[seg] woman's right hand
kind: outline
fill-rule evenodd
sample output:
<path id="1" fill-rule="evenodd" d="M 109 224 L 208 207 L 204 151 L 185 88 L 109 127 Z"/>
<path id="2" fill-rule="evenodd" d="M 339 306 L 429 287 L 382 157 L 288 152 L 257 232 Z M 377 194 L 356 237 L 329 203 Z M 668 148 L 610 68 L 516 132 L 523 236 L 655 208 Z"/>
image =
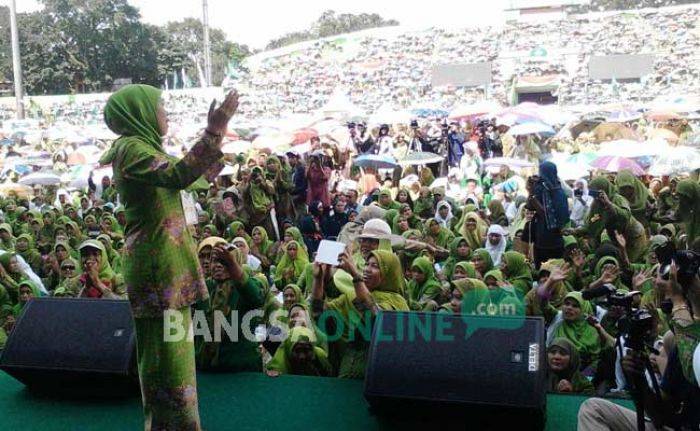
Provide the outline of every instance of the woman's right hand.
<path id="1" fill-rule="evenodd" d="M 226 133 L 228 123 L 230 119 L 235 113 L 239 104 L 239 96 L 236 90 L 232 90 L 226 97 L 222 104 L 216 109 L 216 100 L 212 101 L 208 115 L 208 124 L 206 130 L 213 135 L 222 136 Z"/>

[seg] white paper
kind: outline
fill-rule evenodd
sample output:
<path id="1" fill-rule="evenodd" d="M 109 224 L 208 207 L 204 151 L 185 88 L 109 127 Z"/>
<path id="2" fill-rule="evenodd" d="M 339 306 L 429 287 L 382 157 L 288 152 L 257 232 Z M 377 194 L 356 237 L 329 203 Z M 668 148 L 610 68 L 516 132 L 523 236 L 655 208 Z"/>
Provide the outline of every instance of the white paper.
<path id="1" fill-rule="evenodd" d="M 315 263 L 316 262 L 333 265 L 338 265 L 339 261 L 338 260 L 339 255 L 345 251 L 346 245 L 340 242 L 325 240 L 321 240 L 315 259 Z"/>
<path id="2" fill-rule="evenodd" d="M 185 216 L 186 224 L 189 225 L 198 225 L 198 216 L 196 208 L 196 204 L 194 199 L 191 194 L 185 191 L 181 191 L 181 198 L 183 210 Z"/>

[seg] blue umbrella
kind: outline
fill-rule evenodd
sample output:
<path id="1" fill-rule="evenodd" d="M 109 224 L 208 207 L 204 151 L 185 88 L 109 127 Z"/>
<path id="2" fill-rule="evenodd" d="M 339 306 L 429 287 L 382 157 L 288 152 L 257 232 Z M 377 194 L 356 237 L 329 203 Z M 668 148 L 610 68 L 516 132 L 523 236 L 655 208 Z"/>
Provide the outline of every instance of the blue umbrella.
<path id="1" fill-rule="evenodd" d="M 383 156 L 370 154 L 368 155 L 361 155 L 355 158 L 353 165 L 360 167 L 365 168 L 369 167 L 377 169 L 391 169 L 396 168 L 397 164 L 394 158 L 389 156 Z"/>
<path id="2" fill-rule="evenodd" d="M 449 114 L 447 111 L 438 109 L 419 108 L 421 109 L 415 109 L 411 111 L 411 114 L 417 117 L 421 118 L 436 117 L 443 118 L 448 116 Z"/>
<path id="3" fill-rule="evenodd" d="M 8 138 L 7 138 L 0 140 L 0 145 L 5 146 L 9 146 L 14 144 L 14 141 Z"/>

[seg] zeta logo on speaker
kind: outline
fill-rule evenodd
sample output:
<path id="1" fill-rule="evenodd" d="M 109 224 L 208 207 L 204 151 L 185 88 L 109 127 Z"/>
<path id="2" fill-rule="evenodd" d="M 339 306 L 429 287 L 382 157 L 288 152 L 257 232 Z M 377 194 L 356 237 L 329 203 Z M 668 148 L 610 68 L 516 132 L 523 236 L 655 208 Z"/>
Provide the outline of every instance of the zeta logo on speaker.
<path id="1" fill-rule="evenodd" d="M 537 372 L 539 369 L 539 344 L 535 343 L 531 343 L 529 344 L 528 367 L 528 372 Z"/>

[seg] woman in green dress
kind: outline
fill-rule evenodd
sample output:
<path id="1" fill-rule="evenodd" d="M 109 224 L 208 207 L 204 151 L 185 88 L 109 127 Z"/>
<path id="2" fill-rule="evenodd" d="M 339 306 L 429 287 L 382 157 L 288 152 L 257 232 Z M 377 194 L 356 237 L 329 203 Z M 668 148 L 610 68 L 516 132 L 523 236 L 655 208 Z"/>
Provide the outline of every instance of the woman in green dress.
<path id="1" fill-rule="evenodd" d="M 331 371 L 331 366 L 328 360 L 327 354 L 322 348 L 318 346 L 318 340 L 313 330 L 302 326 L 294 326 L 290 331 L 283 343 L 277 350 L 271 361 L 266 365 L 267 375 L 273 377 L 282 374 L 314 376 L 324 377 L 329 375 Z"/>
<path id="2" fill-rule="evenodd" d="M 2 223 L 0 226 L 0 250 L 11 252 L 15 252 L 15 242 L 16 240 L 13 235 L 13 230 L 10 224 L 6 223 Z"/>
<path id="3" fill-rule="evenodd" d="M 412 279 L 408 283 L 407 289 L 409 306 L 413 310 L 430 311 L 434 311 L 441 302 L 442 288 L 440 281 L 436 278 L 433 263 L 426 257 L 417 257 L 411 264 Z"/>
<path id="4" fill-rule="evenodd" d="M 283 286 L 296 283 L 299 278 L 302 274 L 306 265 L 310 262 L 305 249 L 296 241 L 289 241 L 284 248 L 284 252 L 275 270 L 274 280 L 274 284 L 278 289 Z"/>
<path id="5" fill-rule="evenodd" d="M 529 292 L 532 286 L 532 273 L 524 255 L 518 252 L 512 251 L 504 252 L 502 259 L 501 270 L 509 283 L 515 287 L 523 297 Z"/>
<path id="6" fill-rule="evenodd" d="M 471 256 L 471 250 L 465 238 L 461 237 L 455 237 L 450 244 L 450 254 L 446 261 L 443 263 L 442 273 L 445 279 L 450 279 L 454 272 L 456 264 L 462 262 L 470 262 Z"/>
<path id="7" fill-rule="evenodd" d="M 312 294 L 312 311 L 314 319 L 329 337 L 337 331 L 342 331 L 342 339 L 335 343 L 341 345 L 340 352 L 339 378 L 363 379 L 369 344 L 370 333 L 350 335 L 354 328 L 363 328 L 368 326 L 367 319 L 373 319 L 379 310 L 408 311 L 409 307 L 401 293 L 404 289 L 404 280 L 400 262 L 397 256 L 390 251 L 374 250 L 370 254 L 363 272 L 359 271 L 350 255 L 341 254 L 339 267 L 351 275 L 355 292 L 344 293 L 334 300 L 325 299 L 325 286 L 326 274 L 330 269 L 329 265 L 315 264 Z M 331 311 L 333 318 L 329 318 L 325 311 Z"/>
<path id="8" fill-rule="evenodd" d="M 494 268 L 493 262 L 490 253 L 486 249 L 482 248 L 477 248 L 472 254 L 472 262 L 474 267 L 478 274 L 478 278 L 483 278 L 486 273 L 490 271 Z"/>
<path id="9" fill-rule="evenodd" d="M 548 365 L 547 374 L 547 390 L 551 392 L 592 395 L 594 391 L 593 384 L 579 372 L 580 364 L 580 360 L 578 352 L 574 345 L 566 338 L 561 337 L 553 340 L 550 344 L 547 350 L 547 361 Z"/>
<path id="10" fill-rule="evenodd" d="M 196 255 L 195 244 L 186 224 L 180 193 L 203 175 L 213 178 L 223 166 L 219 161 L 223 156 L 220 147 L 229 120 L 238 107 L 238 97 L 235 92 L 228 95 L 220 107 L 211 106 L 205 133 L 181 160 L 168 155 L 162 147 L 161 139 L 167 132 L 167 114 L 160 99 L 161 90 L 145 85 L 127 85 L 112 95 L 105 106 L 104 115 L 107 126 L 120 137 L 102 159 L 101 163 L 112 163 L 116 188 L 126 213 L 124 275 L 134 318 L 137 341 L 137 358 L 145 417 L 145 429 L 201 429 L 197 404 L 194 353 L 194 344 L 183 335 L 191 324 L 190 305 L 209 296 Z M 182 323 L 182 336 L 171 342 L 165 342 L 164 320 L 166 316 Z"/>

